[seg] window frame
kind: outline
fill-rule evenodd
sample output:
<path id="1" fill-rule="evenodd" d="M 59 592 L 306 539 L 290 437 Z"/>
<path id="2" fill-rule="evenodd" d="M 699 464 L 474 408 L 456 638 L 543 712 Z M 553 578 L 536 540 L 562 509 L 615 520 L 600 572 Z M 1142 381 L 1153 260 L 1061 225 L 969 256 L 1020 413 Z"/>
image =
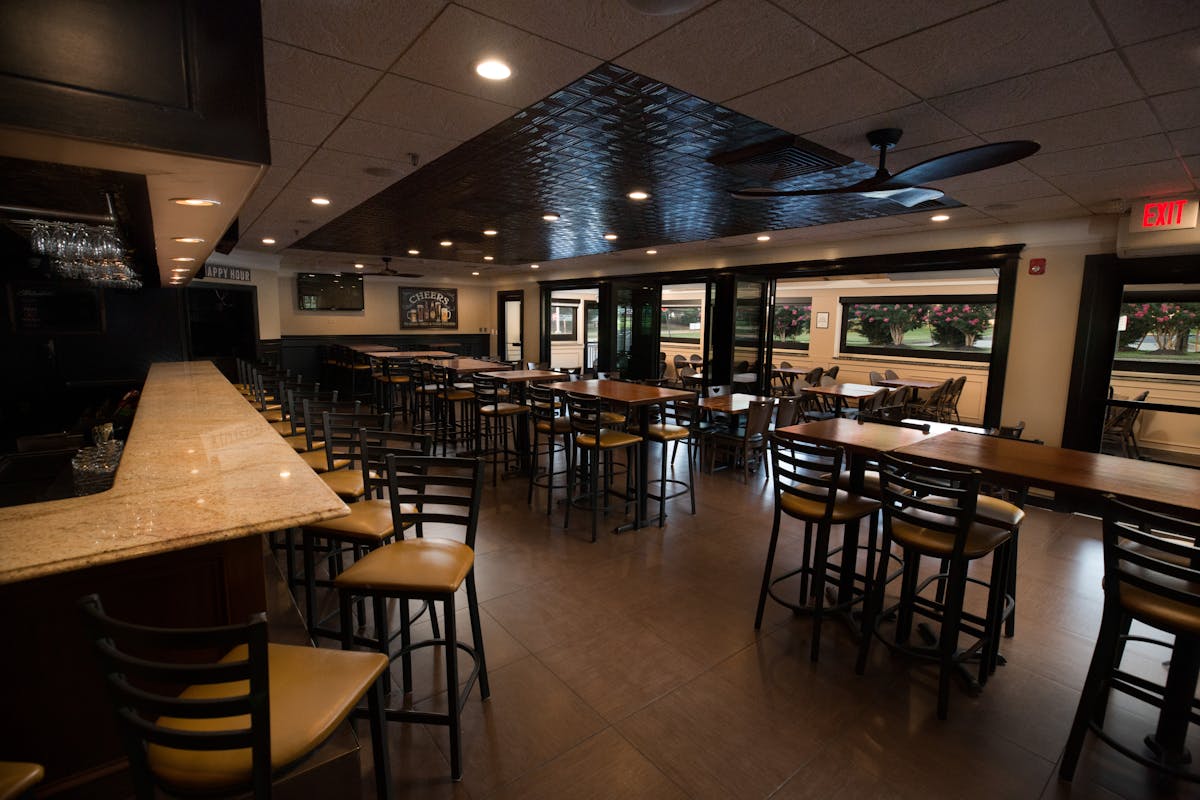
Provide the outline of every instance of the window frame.
<path id="1" fill-rule="evenodd" d="M 998 292 L 990 294 L 954 295 L 900 295 L 878 296 L 838 296 L 838 303 L 841 317 L 838 344 L 838 355 L 877 356 L 940 361 L 991 362 L 992 350 L 974 352 L 927 348 L 902 347 L 882 345 L 847 345 L 846 338 L 852 320 L 847 306 L 877 303 L 907 303 L 927 305 L 938 304 L 983 304 L 996 306 L 998 315 L 1000 301 Z"/>
<path id="2" fill-rule="evenodd" d="M 1114 352 L 1112 363 L 1112 372 L 1153 373 L 1200 376 L 1200 358 L 1193 364 L 1182 362 L 1129 359 L 1120 359 L 1119 334 L 1118 339 L 1114 341 Z M 1120 307 L 1127 303 L 1148 302 L 1166 302 L 1191 303 L 1200 302 L 1200 290 L 1187 290 L 1169 291 L 1145 290 L 1130 292 L 1122 292 L 1117 317 L 1117 323 L 1119 326 Z"/>
<path id="3" fill-rule="evenodd" d="M 569 341 L 574 342 L 579 341 L 581 304 L 579 301 L 571 302 L 552 299 L 550 305 L 550 322 L 551 330 L 550 341 Z M 552 332 L 554 308 L 571 309 L 570 327 L 571 333 L 557 334 Z"/>
<path id="4" fill-rule="evenodd" d="M 693 301 L 689 300 L 682 300 L 660 301 L 660 329 L 659 340 L 664 343 L 694 345 L 698 347 L 703 343 L 703 320 L 704 302 L 702 297 Z M 695 308 L 699 313 L 701 328 L 696 331 L 697 335 L 695 339 L 688 338 L 668 337 L 661 332 L 666 328 L 662 323 L 662 314 L 668 308 Z"/>

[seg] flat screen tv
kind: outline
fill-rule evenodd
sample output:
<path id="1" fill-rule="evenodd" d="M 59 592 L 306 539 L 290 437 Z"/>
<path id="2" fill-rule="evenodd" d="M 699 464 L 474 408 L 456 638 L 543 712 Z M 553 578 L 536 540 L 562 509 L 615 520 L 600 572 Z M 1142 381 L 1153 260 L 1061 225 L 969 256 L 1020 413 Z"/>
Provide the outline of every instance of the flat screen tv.
<path id="1" fill-rule="evenodd" d="M 298 309 L 306 311 L 364 311 L 363 276 L 352 273 L 297 273 L 297 285 Z"/>

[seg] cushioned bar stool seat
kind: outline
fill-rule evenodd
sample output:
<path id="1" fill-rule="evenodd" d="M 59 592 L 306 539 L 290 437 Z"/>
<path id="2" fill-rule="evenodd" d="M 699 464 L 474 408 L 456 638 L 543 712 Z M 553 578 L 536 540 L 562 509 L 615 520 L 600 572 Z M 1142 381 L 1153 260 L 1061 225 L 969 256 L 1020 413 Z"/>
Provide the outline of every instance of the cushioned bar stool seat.
<path id="1" fill-rule="evenodd" d="M 570 510 L 577 500 L 587 500 L 591 511 L 591 541 L 596 542 L 599 512 L 608 510 L 606 499 L 609 494 L 613 467 L 613 454 L 619 450 L 630 450 L 627 458 L 625 504 L 633 503 L 635 510 L 635 527 L 641 527 L 640 506 L 630 487 L 637 485 L 636 470 L 639 458 L 637 449 L 643 441 L 642 437 L 626 432 L 603 428 L 601 401 L 595 397 L 568 393 L 566 397 L 568 413 L 574 434 L 568 471 L 566 508 L 564 516 L 564 528 L 569 526 Z M 576 497 L 574 487 L 580 472 L 587 478 L 587 492 L 581 497 Z"/>
<path id="2" fill-rule="evenodd" d="M 343 648 L 352 648 L 351 607 L 356 598 L 370 598 L 375 617 L 376 647 L 389 658 L 401 660 L 404 695 L 413 692 L 412 653 L 416 649 L 437 646 L 443 650 L 447 712 L 439 713 L 391 706 L 385 713 L 389 720 L 446 725 L 450 728 L 451 776 L 456 781 L 462 776 L 461 710 L 477 681 L 483 701 L 490 697 L 474 573 L 474 547 L 485 464 L 477 459 L 419 457 L 387 454 L 385 467 L 396 528 L 404 531 L 405 538 L 370 553 L 336 577 L 342 621 Z M 444 638 L 434 626 L 433 638 L 419 642 L 411 641 L 409 602 L 415 600 L 443 604 Z M 472 644 L 458 640 L 455 594 L 465 582 Z M 387 599 L 399 599 L 401 650 L 392 655 L 385 603 Z M 422 533 L 425 524 L 437 524 L 439 533 L 451 528 L 463 531 L 463 539 L 425 538 Z M 472 671 L 460 688 L 457 656 L 460 651 L 472 657 Z"/>
<path id="3" fill-rule="evenodd" d="M 510 459 L 518 465 L 524 460 L 523 451 L 528 434 L 527 417 L 530 410 L 526 405 L 503 401 L 498 379 L 476 375 L 474 386 L 474 397 L 476 405 L 476 415 L 475 428 L 477 440 L 476 455 L 492 465 L 492 484 L 496 485 L 499 466 L 502 461 L 507 473 L 510 468 Z M 510 433 L 513 443 L 510 448 Z"/>
<path id="4" fill-rule="evenodd" d="M 533 421 L 532 430 L 532 439 L 529 452 L 527 503 L 532 504 L 534 487 L 546 488 L 546 514 L 551 515 L 554 489 L 566 489 L 566 481 L 556 482 L 555 477 L 561 475 L 565 477 L 567 473 L 566 465 L 560 470 L 555 469 L 556 458 L 560 453 L 565 457 L 569 446 L 571 427 L 570 419 L 562 414 L 562 404 L 555 399 L 553 391 L 543 386 L 531 384 L 526 389 L 530 415 Z M 545 460 L 545 470 L 541 467 L 543 456 Z"/>
<path id="5" fill-rule="evenodd" d="M 0 762 L 0 800 L 16 800 L 31 791 L 44 778 L 44 768 L 39 764 L 23 762 L 5 762 Z"/>
<path id="6" fill-rule="evenodd" d="M 99 658 L 127 750 L 137 797 L 144 800 L 156 797 L 156 785 L 178 794 L 242 793 L 252 789 L 255 798 L 270 798 L 273 778 L 298 763 L 331 735 L 352 713 L 365 694 L 368 699 L 377 796 L 391 797 L 381 678 L 389 661 L 376 653 L 356 653 L 268 643 L 266 614 L 255 614 L 247 624 L 190 630 L 155 628 L 117 621 L 106 615 L 94 594 L 79 601 L 86 628 Z M 189 653 L 194 661 L 158 660 L 160 652 Z M 226 654 L 217 660 L 195 663 L 194 658 L 215 650 Z M 158 687 L 182 685 L 186 688 L 163 691 Z"/>
<path id="7" fill-rule="evenodd" d="M 692 515 L 696 513 L 691 435 L 693 426 L 699 423 L 699 407 L 694 401 L 678 400 L 664 406 L 660 422 L 647 425 L 640 433 L 647 442 L 657 442 L 660 446 L 660 474 L 657 480 L 650 481 L 658 485 L 658 494 L 648 493 L 648 497 L 659 501 L 659 527 L 664 526 L 666 516 L 665 507 L 666 501 L 685 494 L 689 495 Z M 668 464 L 673 465 L 679 442 L 684 442 L 686 448 L 687 480 L 667 479 Z M 668 491 L 669 486 L 681 487 L 673 492 Z"/>

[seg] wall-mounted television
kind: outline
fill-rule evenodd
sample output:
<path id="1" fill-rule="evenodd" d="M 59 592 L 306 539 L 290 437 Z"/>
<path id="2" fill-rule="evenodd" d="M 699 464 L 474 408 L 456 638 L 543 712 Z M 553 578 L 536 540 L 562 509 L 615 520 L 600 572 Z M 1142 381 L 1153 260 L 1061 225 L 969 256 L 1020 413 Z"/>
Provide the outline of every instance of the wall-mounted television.
<path id="1" fill-rule="evenodd" d="M 303 311 L 364 311 L 363 276 L 355 273 L 297 273 L 297 286 L 298 308 Z"/>

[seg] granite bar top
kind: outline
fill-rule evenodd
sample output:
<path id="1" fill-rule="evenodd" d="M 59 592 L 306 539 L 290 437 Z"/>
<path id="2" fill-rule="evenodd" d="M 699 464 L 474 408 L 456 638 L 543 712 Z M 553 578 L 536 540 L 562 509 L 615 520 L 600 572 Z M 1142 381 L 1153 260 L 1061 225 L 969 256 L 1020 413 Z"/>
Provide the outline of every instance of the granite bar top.
<path id="1" fill-rule="evenodd" d="M 0 508 L 0 584 L 9 583 L 301 525 L 350 513 L 348 509 L 210 362 L 155 363 L 150 370 L 112 489 L 89 496 Z"/>

